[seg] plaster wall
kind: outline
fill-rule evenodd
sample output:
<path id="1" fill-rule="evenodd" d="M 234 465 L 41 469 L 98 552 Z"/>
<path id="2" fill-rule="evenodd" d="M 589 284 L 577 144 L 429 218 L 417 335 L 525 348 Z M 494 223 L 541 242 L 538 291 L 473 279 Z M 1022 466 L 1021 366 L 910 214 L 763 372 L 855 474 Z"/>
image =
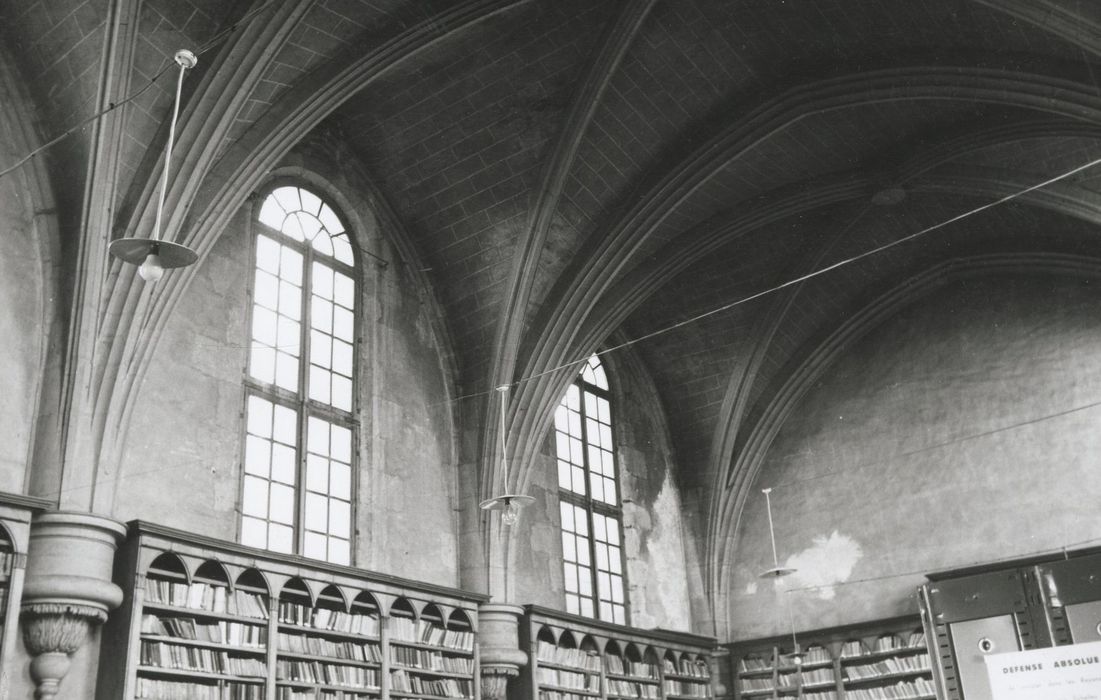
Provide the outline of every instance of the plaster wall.
<path id="1" fill-rule="evenodd" d="M 432 329 L 424 293 L 410 282 L 371 213 L 369 201 L 355 194 L 353 185 L 337 173 L 316 190 L 332 192 L 357 234 L 359 247 L 391 261 L 387 266 L 361 254 L 359 353 L 359 468 L 355 514 L 356 542 L 355 565 L 443 585 L 457 585 L 457 540 L 453 509 L 455 473 L 448 394 L 438 343 Z M 252 275 L 248 212 L 241 212 L 204 260 L 167 328 L 135 404 L 112 515 L 122 521 L 138 518 L 234 541 L 238 532 L 244 402 L 242 381 L 247 359 L 248 282 Z M 314 177 L 298 166 L 280 174 Z"/>
<path id="2" fill-rule="evenodd" d="M 917 612 L 915 590 L 928 572 L 1056 549 L 1101 539 L 1101 526 L 1094 515 L 1101 490 L 1095 459 L 1101 448 L 1101 355 L 1101 290 L 1094 279 L 1001 273 L 1000 276 L 956 280 L 901 311 L 850 347 L 803 398 L 774 441 L 748 501 L 739 532 L 727 616 L 735 640 L 787 632 L 783 598 L 791 601 L 796 628 L 809 629 Z M 772 566 L 764 499 L 758 489 L 771 486 L 780 561 L 800 571 L 774 584 L 759 580 L 756 574 Z"/>
<path id="3" fill-rule="evenodd" d="M 33 188 L 26 179 L 30 172 L 17 171 L 0 180 L 0 369 L 0 491 L 23 493 L 26 470 L 30 460 L 45 369 L 45 353 L 52 321 L 52 288 L 49 283 L 53 275 L 48 263 L 43 233 L 36 224 L 35 204 L 30 194 Z M 0 108 L 0 170 L 10 165 L 28 149 L 12 132 L 13 125 L 5 120 L 6 110 Z M 6 80 L 0 80 L 0 102 L 13 101 L 19 98 L 9 92 Z"/>
<path id="4" fill-rule="evenodd" d="M 680 491 L 673 477 L 674 465 L 667 429 L 653 386 L 640 364 L 626 359 L 603 358 L 612 391 L 613 429 L 616 442 L 623 513 L 623 537 L 630 618 L 628 623 L 638 627 L 690 631 L 691 623 L 685 554 L 685 524 L 682 519 Z M 564 610 L 565 599 L 556 461 L 552 427 L 543 445 L 529 494 L 535 497 L 535 503 L 524 511 L 518 527 L 514 570 L 514 599 Z"/>

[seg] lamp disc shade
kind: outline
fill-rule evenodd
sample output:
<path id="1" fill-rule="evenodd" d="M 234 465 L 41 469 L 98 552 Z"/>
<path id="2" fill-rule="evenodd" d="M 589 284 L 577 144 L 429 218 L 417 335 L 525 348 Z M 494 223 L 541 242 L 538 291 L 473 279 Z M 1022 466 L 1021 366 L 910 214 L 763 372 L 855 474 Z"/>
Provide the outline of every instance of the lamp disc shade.
<path id="1" fill-rule="evenodd" d="M 483 501 L 479 504 L 481 509 L 486 510 L 501 510 L 506 509 L 509 505 L 514 503 L 518 507 L 525 507 L 536 500 L 531 496 L 515 494 L 504 494 Z"/>
<path id="2" fill-rule="evenodd" d="M 124 261 L 136 265 L 141 265 L 149 254 L 156 253 L 160 259 L 161 266 L 166 269 L 185 267 L 195 263 L 198 257 L 196 252 L 185 246 L 165 241 L 146 238 L 122 238 L 111 241 L 108 252 Z"/>
<path id="3" fill-rule="evenodd" d="M 781 578 L 792 574 L 796 572 L 796 569 L 783 567 L 774 567 L 759 574 L 759 578 Z"/>

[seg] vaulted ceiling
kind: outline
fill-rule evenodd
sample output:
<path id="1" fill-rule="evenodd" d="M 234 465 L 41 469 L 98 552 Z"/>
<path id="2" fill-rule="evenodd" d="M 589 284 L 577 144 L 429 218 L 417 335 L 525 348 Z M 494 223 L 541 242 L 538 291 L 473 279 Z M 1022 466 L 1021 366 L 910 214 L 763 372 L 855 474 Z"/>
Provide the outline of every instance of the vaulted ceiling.
<path id="1" fill-rule="evenodd" d="M 138 91 L 138 97 L 53 147 L 45 160 L 59 200 L 64 244 L 102 261 L 107 239 L 147 229 L 172 96 L 171 53 L 181 46 L 201 50 L 200 66 L 187 82 L 167 233 L 206 253 L 230 216 L 288 151 L 311 134 L 338 141 L 367 176 L 440 303 L 457 367 L 457 393 L 470 394 L 518 379 L 509 409 L 509 438 L 529 464 L 574 360 L 627 339 L 649 368 L 666 411 L 685 487 L 694 490 L 708 536 L 710 585 L 716 585 L 744 491 L 778 422 L 838 330 L 899 292 L 899 285 L 965 258 L 1019 252 L 1053 255 L 1099 255 L 1097 169 L 1089 169 L 893 247 L 792 285 L 787 283 L 1030 187 L 1101 156 L 1100 6 L 1073 0 L 786 1 L 782 0 L 285 0 L 227 3 L 220 0 L 4 0 L 0 14 L 5 48 L 33 102 L 41 136 L 51 137 Z M 115 349 L 91 360 L 90 376 L 109 390 L 93 410 L 118 415 L 134 374 L 119 368 L 140 364 L 190 277 L 182 271 L 129 311 L 136 284 L 128 271 L 85 262 L 73 272 L 73 297 L 104 300 L 78 311 Z M 495 398 L 477 398 L 474 414 L 491 415 Z M 523 468 L 512 479 L 523 489 Z"/>

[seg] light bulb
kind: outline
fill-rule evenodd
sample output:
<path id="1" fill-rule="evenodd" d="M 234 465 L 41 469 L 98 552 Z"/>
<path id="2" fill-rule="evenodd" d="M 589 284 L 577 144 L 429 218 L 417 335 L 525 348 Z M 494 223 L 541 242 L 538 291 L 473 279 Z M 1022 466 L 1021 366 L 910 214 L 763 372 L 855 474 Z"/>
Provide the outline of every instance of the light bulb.
<path id="1" fill-rule="evenodd" d="M 519 516 L 519 505 L 514 501 L 508 501 L 503 511 L 502 510 L 501 519 L 504 526 L 512 526 L 516 524 Z"/>
<path id="2" fill-rule="evenodd" d="M 155 252 L 151 252 L 139 267 L 138 272 L 141 278 L 147 282 L 158 282 L 163 276 L 165 269 L 162 264 L 160 257 Z"/>

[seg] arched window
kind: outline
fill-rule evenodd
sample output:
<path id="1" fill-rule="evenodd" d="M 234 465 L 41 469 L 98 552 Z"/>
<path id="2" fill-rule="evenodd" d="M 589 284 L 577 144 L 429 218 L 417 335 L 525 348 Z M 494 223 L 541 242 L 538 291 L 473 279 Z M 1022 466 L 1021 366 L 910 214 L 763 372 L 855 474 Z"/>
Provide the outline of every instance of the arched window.
<path id="1" fill-rule="evenodd" d="M 240 541 L 247 545 L 349 565 L 351 557 L 355 460 L 355 327 L 357 290 L 353 251 L 340 216 L 315 193 L 298 186 L 278 186 L 267 195 L 259 211 L 253 274 L 249 361 L 245 379 L 246 403 L 246 431 L 243 462 Z"/>
<path id="2" fill-rule="evenodd" d="M 564 574 L 567 611 L 626 625 L 626 607 L 622 539 L 622 511 L 620 503 L 608 381 L 605 371 L 595 354 L 589 360 L 567 392 L 555 414 L 555 429 L 561 520 Z"/>

